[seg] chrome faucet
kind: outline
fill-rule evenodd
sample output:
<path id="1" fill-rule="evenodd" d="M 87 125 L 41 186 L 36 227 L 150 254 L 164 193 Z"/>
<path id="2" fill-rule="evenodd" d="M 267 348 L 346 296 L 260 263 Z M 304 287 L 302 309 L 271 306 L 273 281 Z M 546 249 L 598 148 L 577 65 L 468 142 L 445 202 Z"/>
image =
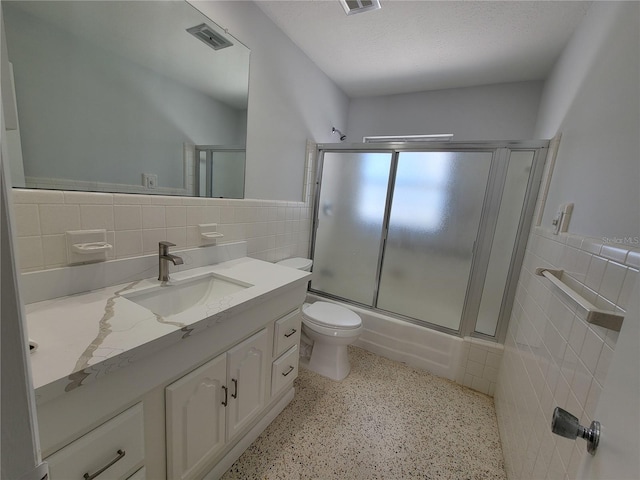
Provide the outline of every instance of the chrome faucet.
<path id="1" fill-rule="evenodd" d="M 169 281 L 169 260 L 175 265 L 181 265 L 184 263 L 182 258 L 178 256 L 169 253 L 169 247 L 176 245 L 172 243 L 165 241 L 159 241 L 159 275 L 158 280 L 165 282 Z"/>

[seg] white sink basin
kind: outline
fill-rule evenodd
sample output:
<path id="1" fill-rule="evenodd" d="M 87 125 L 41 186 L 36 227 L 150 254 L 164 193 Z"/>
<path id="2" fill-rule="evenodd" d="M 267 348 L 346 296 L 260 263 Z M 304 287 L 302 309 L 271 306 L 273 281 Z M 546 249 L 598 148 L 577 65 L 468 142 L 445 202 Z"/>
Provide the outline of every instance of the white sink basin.
<path id="1" fill-rule="evenodd" d="M 198 305 L 202 305 L 243 290 L 251 286 L 212 274 L 201 277 L 173 282 L 122 295 L 125 298 L 150 310 L 154 313 L 164 317 L 180 313 Z"/>

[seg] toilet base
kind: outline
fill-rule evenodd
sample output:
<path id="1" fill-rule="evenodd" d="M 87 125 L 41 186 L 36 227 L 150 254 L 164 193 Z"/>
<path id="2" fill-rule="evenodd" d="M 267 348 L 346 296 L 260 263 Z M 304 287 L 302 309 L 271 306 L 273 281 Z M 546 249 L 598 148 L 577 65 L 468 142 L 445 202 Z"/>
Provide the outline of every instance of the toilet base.
<path id="1" fill-rule="evenodd" d="M 308 369 L 333 380 L 340 381 L 347 377 L 350 371 L 350 366 L 347 349 L 347 345 L 333 345 L 315 341 L 313 347 L 312 353 L 308 365 Z"/>

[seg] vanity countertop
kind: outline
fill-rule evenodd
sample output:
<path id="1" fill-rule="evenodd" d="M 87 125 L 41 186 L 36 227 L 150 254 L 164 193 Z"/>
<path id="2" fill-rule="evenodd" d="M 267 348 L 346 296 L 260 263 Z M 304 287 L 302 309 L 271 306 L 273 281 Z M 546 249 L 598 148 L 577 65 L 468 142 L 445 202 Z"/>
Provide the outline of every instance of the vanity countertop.
<path id="1" fill-rule="evenodd" d="M 25 307 L 29 337 L 38 343 L 38 349 L 30 355 L 33 381 L 38 403 L 73 390 L 151 354 L 216 325 L 252 306 L 292 286 L 309 280 L 310 273 L 280 266 L 247 257 L 170 274 L 172 282 L 180 282 L 211 273 L 251 286 L 211 302 L 196 305 L 178 314 L 162 317 L 120 295 L 160 285 L 158 280 L 148 279 L 125 283 L 88 292 L 30 304 Z"/>

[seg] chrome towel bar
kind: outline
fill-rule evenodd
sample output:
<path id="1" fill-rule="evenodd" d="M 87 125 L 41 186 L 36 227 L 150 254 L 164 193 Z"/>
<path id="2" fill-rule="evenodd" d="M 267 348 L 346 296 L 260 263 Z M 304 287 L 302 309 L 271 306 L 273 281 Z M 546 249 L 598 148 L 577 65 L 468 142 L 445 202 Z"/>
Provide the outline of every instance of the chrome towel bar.
<path id="1" fill-rule="evenodd" d="M 579 305 L 583 309 L 587 312 L 586 320 L 590 323 L 596 325 L 618 332 L 620 331 L 624 318 L 624 316 L 608 311 L 602 310 L 592 304 L 560 279 L 565 271 L 543 268 L 536 268 L 535 275 L 543 276 L 552 282 L 552 284 L 562 291 L 566 295 Z"/>

